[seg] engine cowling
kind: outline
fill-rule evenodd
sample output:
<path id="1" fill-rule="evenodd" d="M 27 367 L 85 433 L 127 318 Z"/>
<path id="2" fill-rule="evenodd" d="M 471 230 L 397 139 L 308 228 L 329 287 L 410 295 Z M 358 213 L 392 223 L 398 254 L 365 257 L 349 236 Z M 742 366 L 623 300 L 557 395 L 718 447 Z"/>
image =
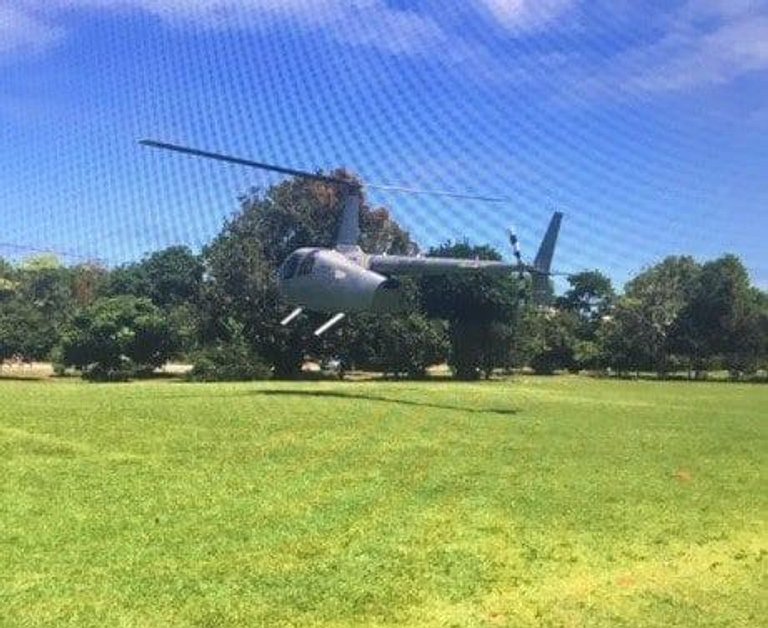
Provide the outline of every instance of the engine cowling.
<path id="1" fill-rule="evenodd" d="M 375 292 L 372 307 L 374 312 L 391 313 L 403 311 L 406 307 L 405 298 L 400 281 L 394 278 L 386 278 L 384 282 L 380 283 Z"/>

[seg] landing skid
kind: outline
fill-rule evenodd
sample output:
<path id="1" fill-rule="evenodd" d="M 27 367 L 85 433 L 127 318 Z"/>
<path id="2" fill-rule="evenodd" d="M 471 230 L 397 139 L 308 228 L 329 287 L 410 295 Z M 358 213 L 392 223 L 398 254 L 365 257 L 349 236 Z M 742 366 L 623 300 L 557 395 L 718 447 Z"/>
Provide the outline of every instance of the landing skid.
<path id="1" fill-rule="evenodd" d="M 295 309 L 283 319 L 282 319 L 280 324 L 283 326 L 287 326 L 289 324 L 302 313 L 303 309 L 302 306 Z"/>
<path id="2" fill-rule="evenodd" d="M 317 329 L 314 331 L 314 335 L 318 337 L 330 329 L 341 321 L 345 316 L 344 312 L 336 314 Z M 303 312 L 303 307 L 298 307 L 281 320 L 280 324 L 283 326 L 287 326 Z"/>
<path id="3" fill-rule="evenodd" d="M 318 337 L 341 321 L 345 317 L 345 313 L 342 312 L 335 315 L 315 331 L 314 335 Z"/>

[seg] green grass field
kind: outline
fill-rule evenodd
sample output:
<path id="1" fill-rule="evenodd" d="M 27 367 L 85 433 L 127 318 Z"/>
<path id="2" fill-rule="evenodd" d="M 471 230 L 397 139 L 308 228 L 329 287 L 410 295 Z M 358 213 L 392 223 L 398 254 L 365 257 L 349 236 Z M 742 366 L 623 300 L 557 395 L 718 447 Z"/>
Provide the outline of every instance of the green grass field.
<path id="1" fill-rule="evenodd" d="M 604 381 L 566 377 L 483 383 L 266 383 L 234 385 L 193 385 L 170 381 L 94 386 L 73 381 L 0 381 L 0 624 L 6 626 L 252 626 L 260 625 L 599 626 L 761 626 L 768 621 L 768 489 L 767 484 L 768 386 Z"/>

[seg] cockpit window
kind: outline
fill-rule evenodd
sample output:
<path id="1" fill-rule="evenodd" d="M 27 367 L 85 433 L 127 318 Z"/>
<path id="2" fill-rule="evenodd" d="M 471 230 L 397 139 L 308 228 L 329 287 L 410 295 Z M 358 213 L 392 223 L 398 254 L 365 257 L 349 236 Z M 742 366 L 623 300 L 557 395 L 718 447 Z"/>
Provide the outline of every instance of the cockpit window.
<path id="1" fill-rule="evenodd" d="M 286 280 L 292 278 L 296 271 L 296 268 L 299 262 L 301 257 L 298 253 L 294 253 L 286 260 L 282 267 L 281 272 L 281 279 Z"/>

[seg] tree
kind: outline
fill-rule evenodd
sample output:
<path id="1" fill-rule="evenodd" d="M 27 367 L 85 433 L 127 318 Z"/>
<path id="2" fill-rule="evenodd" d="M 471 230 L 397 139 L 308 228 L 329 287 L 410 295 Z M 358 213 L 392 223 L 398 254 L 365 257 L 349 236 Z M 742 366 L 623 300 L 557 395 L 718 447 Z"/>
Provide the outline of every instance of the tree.
<path id="1" fill-rule="evenodd" d="M 14 355 L 29 361 L 47 359 L 51 350 L 59 340 L 61 331 L 74 314 L 76 306 L 73 296 L 71 271 L 60 263 L 54 256 L 46 255 L 28 259 L 14 270 L 7 265 L 1 271 L 5 277 L 0 279 L 0 344 L 0 359 Z"/>
<path id="2" fill-rule="evenodd" d="M 533 348 L 529 362 L 534 371 L 541 374 L 552 374 L 557 370 L 570 370 L 576 366 L 577 339 L 577 332 L 579 321 L 577 314 L 571 312 L 553 309 L 554 310 L 536 312 L 532 332 Z"/>
<path id="3" fill-rule="evenodd" d="M 594 368 L 598 366 L 600 352 L 597 340 L 597 333 L 604 319 L 608 316 L 616 297 L 610 278 L 598 270 L 591 270 L 568 276 L 570 287 L 555 303 L 558 310 L 576 317 L 571 346 L 572 364 L 567 368 Z"/>
<path id="4" fill-rule="evenodd" d="M 638 299 L 625 296 L 618 300 L 609 318 L 604 321 L 597 333 L 597 344 L 599 348 L 599 361 L 602 365 L 616 369 L 621 374 L 626 374 L 630 371 L 654 367 L 659 343 L 658 334 L 651 318 L 648 317 L 643 303 Z"/>
<path id="5" fill-rule="evenodd" d="M 157 305 L 167 311 L 180 304 L 187 303 L 196 303 L 199 298 L 204 270 L 202 259 L 185 246 L 172 246 L 162 250 L 152 253 L 139 262 L 118 267 L 111 272 L 103 293 L 107 296 L 113 296 L 124 294 L 148 298 Z"/>
<path id="6" fill-rule="evenodd" d="M 414 378 L 424 377 L 429 366 L 442 362 L 446 359 L 449 347 L 443 326 L 439 321 L 431 321 L 417 311 L 402 315 L 390 315 L 360 314 L 353 317 L 341 332 L 341 340 L 337 344 L 346 364 L 357 368 L 379 371 L 397 377 L 404 374 Z"/>
<path id="7" fill-rule="evenodd" d="M 20 265 L 17 275 L 18 279 L 18 296 L 32 303 L 50 322 L 54 329 L 71 316 L 76 306 L 72 294 L 71 273 L 55 256 L 45 255 L 28 259 Z"/>
<path id="8" fill-rule="evenodd" d="M 16 271 L 12 264 L 0 257 L 0 304 L 9 299 L 15 294 L 18 285 L 16 279 Z"/>
<path id="9" fill-rule="evenodd" d="M 753 374 L 759 369 L 768 367 L 768 298 L 766 294 L 755 288 L 750 288 L 743 310 L 740 314 L 733 331 L 736 340 L 725 354 L 724 363 L 729 370 L 732 377 L 739 379 L 744 374 Z"/>
<path id="10" fill-rule="evenodd" d="M 75 265 L 69 269 L 71 280 L 71 284 L 72 298 L 76 307 L 82 308 L 92 304 L 98 297 L 109 276 L 109 272 L 100 265 L 89 263 Z"/>
<path id="11" fill-rule="evenodd" d="M 593 270 L 570 275 L 567 280 L 571 287 L 557 301 L 558 308 L 577 313 L 581 318 L 590 323 L 598 322 L 602 316 L 606 315 L 615 297 L 615 293 L 610 278 L 598 270 Z"/>
<path id="12" fill-rule="evenodd" d="M 4 302 L 0 302 L 0 362 L 13 357 L 20 357 L 26 360 L 41 360 L 47 358 L 50 351 L 56 339 L 51 337 L 51 328 L 43 313 L 29 301 L 19 298 L 13 298 Z"/>
<path id="13" fill-rule="evenodd" d="M 679 316 L 697 290 L 701 268 L 691 257 L 677 257 L 671 256 L 632 279 L 625 288 L 623 308 L 616 320 L 620 324 L 613 326 L 613 333 L 621 333 L 621 325 L 627 326 L 626 334 L 637 344 L 633 347 L 625 346 L 624 356 L 632 355 L 643 363 L 635 366 L 653 369 L 660 375 L 666 374 L 674 364 L 673 355 L 676 343 L 675 338 L 676 324 Z M 619 343 L 626 346 L 626 340 Z"/>
<path id="14" fill-rule="evenodd" d="M 193 366 L 188 378 L 193 381 L 246 381 L 268 379 L 271 375 L 271 370 L 266 366 L 258 355 L 254 354 L 243 335 L 243 326 L 234 320 L 229 320 L 228 325 L 228 338 L 220 340 L 205 347 L 194 356 Z"/>
<path id="15" fill-rule="evenodd" d="M 162 311 L 148 299 L 125 295 L 102 298 L 80 312 L 73 320 L 71 326 L 63 335 L 59 353 L 62 365 L 80 370 L 85 377 L 95 379 L 124 379 L 133 375 L 145 375 L 166 362 L 176 349 L 176 339 Z"/>
<path id="16" fill-rule="evenodd" d="M 9 278 L 0 276 L 0 302 L 9 299 L 15 292 L 17 287 L 15 282 Z"/>
<path id="17" fill-rule="evenodd" d="M 428 316 L 447 320 L 451 350 L 449 362 L 457 378 L 467 380 L 478 379 L 482 373 L 488 378 L 494 368 L 509 366 L 511 361 L 511 342 L 518 305 L 520 287 L 514 277 L 479 272 L 473 273 L 424 277 L 421 282 L 424 308 Z M 449 243 L 430 250 L 428 255 L 449 257 L 500 260 L 500 254 L 489 246 L 472 246 L 467 242 Z"/>
<path id="18" fill-rule="evenodd" d="M 111 272 L 101 292 L 105 296 L 130 295 L 149 299 L 166 313 L 173 327 L 178 333 L 179 349 L 182 354 L 189 355 L 197 349 L 199 332 L 201 300 L 203 291 L 204 266 L 201 257 L 192 253 L 187 246 L 172 246 L 145 256 L 140 262 L 120 266 Z"/>
<path id="19" fill-rule="evenodd" d="M 681 311 L 675 329 L 676 346 L 688 355 L 694 368 L 698 370 L 716 358 L 720 358 L 735 378 L 744 372 L 753 372 L 758 368 L 763 341 L 764 309 L 760 292 L 751 287 L 748 273 L 739 259 L 732 255 L 727 255 L 702 265 L 696 288 L 689 301 Z"/>

